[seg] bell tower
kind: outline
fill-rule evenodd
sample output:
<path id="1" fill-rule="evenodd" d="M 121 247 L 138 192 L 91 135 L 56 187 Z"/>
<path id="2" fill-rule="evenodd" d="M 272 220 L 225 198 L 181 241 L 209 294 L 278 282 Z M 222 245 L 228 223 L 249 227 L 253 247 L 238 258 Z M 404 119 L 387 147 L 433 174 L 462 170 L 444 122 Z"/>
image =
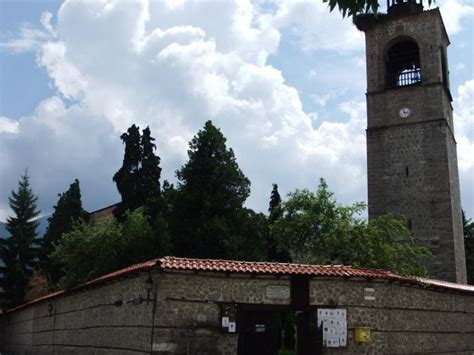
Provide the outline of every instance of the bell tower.
<path id="1" fill-rule="evenodd" d="M 422 0 L 387 0 L 387 14 L 360 15 L 354 20 L 358 29 L 365 32 L 367 72 L 367 147 L 369 219 L 389 213 L 404 218 L 408 227 L 420 243 L 433 252 L 434 258 L 429 267 L 431 277 L 453 282 L 466 283 L 466 272 L 457 159 L 447 61 L 447 49 L 449 41 L 439 9 L 424 11 Z"/>

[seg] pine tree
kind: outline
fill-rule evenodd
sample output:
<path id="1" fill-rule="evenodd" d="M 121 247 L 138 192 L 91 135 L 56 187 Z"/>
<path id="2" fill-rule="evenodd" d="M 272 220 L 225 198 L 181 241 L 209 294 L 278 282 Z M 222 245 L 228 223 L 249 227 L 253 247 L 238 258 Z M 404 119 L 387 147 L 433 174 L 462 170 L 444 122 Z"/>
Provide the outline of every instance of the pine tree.
<path id="1" fill-rule="evenodd" d="M 7 227 L 10 237 L 1 241 L 0 256 L 4 264 L 1 270 L 3 274 L 2 282 L 3 292 L 3 299 L 6 300 L 8 306 L 15 306 L 21 304 L 24 300 L 28 280 L 37 266 L 37 234 L 36 230 L 39 224 L 35 219 L 41 213 L 37 208 L 37 203 L 38 197 L 34 195 L 31 188 L 28 174 L 26 173 L 21 177 L 17 191 L 12 191 L 9 200 L 9 204 L 15 216 L 7 218 Z"/>
<path id="2" fill-rule="evenodd" d="M 243 205 L 250 192 L 250 183 L 238 166 L 233 150 L 226 147 L 226 140 L 220 130 L 213 125 L 211 121 L 207 121 L 203 129 L 190 141 L 188 153 L 189 161 L 176 173 L 179 180 L 178 193 L 176 199 L 173 223 L 173 230 L 176 253 L 180 256 L 226 258 L 232 257 L 232 245 L 236 244 L 235 239 L 239 237 L 240 232 L 238 222 L 242 212 Z"/>
<path id="3" fill-rule="evenodd" d="M 267 258 L 269 261 L 284 262 L 291 262 L 291 257 L 288 251 L 283 251 L 278 249 L 277 242 L 272 229 L 273 224 L 283 215 L 281 205 L 282 200 L 278 191 L 278 185 L 274 183 L 270 198 L 269 209 L 269 218 L 268 216 L 269 223 L 269 227 L 267 247 Z"/>
<path id="4" fill-rule="evenodd" d="M 58 265 L 55 265 L 49 256 L 54 249 L 53 243 L 57 243 L 63 234 L 72 230 L 74 222 L 80 219 L 87 220 L 88 218 L 88 214 L 82 207 L 81 195 L 79 181 L 76 179 L 70 186 L 67 191 L 59 195 L 59 199 L 54 209 L 52 216 L 48 218 L 48 226 L 42 242 L 41 261 L 43 271 L 48 277 L 52 284 L 56 284 L 61 276 L 59 270 Z"/>

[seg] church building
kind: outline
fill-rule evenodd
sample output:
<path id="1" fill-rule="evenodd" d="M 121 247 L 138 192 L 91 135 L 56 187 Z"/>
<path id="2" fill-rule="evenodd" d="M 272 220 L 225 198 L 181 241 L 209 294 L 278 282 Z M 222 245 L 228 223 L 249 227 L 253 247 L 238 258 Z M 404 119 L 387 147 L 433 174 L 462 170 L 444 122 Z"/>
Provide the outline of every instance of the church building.
<path id="1" fill-rule="evenodd" d="M 369 14 L 356 16 L 355 25 L 366 35 L 367 73 L 367 151 L 369 219 L 390 213 L 403 218 L 418 241 L 432 251 L 434 258 L 429 266 L 431 279 L 395 274 L 389 271 L 338 265 L 319 265 L 164 257 L 129 266 L 70 289 L 53 292 L 0 315 L 0 352 L 10 354 L 65 354 L 248 355 L 429 354 L 474 354 L 474 286 L 467 286 L 458 172 L 447 59 L 448 36 L 438 9 L 423 10 L 422 0 L 387 0 L 387 14 Z M 116 204 L 94 212 L 90 218 L 97 221 L 112 218 Z"/>

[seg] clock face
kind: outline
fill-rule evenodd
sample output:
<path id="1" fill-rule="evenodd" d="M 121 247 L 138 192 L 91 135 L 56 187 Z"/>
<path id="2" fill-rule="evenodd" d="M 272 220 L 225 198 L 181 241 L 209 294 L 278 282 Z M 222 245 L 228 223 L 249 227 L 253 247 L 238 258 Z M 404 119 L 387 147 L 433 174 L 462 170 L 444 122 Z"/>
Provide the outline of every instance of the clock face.
<path id="1" fill-rule="evenodd" d="M 403 108 L 401 108 L 399 112 L 399 116 L 402 118 L 408 118 L 410 116 L 411 112 L 411 110 L 409 108 L 405 107 Z"/>

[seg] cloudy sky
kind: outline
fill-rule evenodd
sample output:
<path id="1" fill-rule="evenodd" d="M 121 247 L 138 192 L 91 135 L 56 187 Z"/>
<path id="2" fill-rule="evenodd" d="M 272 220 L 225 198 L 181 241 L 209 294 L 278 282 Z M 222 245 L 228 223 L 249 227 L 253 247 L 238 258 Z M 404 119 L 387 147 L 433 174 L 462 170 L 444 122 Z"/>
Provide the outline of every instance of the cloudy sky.
<path id="1" fill-rule="evenodd" d="M 80 180 L 85 208 L 91 211 L 120 200 L 111 178 L 121 164 L 124 149 L 118 136 L 134 122 L 144 129 L 148 124 L 157 140 L 157 152 L 162 159 L 163 178 L 175 182 L 175 172 L 186 160 L 187 143 L 209 118 L 221 129 L 236 154 L 239 165 L 252 182 L 252 193 L 246 205 L 260 211 L 266 211 L 272 182 L 278 183 L 282 194 L 303 187 L 316 188 L 319 176 L 326 178 L 340 203 L 366 201 L 365 129 L 366 125 L 364 39 L 348 19 L 343 20 L 339 13 L 330 14 L 326 4 L 319 0 L 305 2 L 191 1 L 29 1 L 0 0 L 0 222 L 9 214 L 8 196 L 27 167 L 34 191 L 40 196 L 40 208 L 44 214 L 50 213 L 59 193 L 65 191 L 76 177 Z M 474 3 L 470 0 L 438 0 L 451 41 L 449 58 L 461 181 L 462 204 L 469 216 L 474 217 L 474 130 L 473 117 L 474 87 L 473 64 Z"/>

